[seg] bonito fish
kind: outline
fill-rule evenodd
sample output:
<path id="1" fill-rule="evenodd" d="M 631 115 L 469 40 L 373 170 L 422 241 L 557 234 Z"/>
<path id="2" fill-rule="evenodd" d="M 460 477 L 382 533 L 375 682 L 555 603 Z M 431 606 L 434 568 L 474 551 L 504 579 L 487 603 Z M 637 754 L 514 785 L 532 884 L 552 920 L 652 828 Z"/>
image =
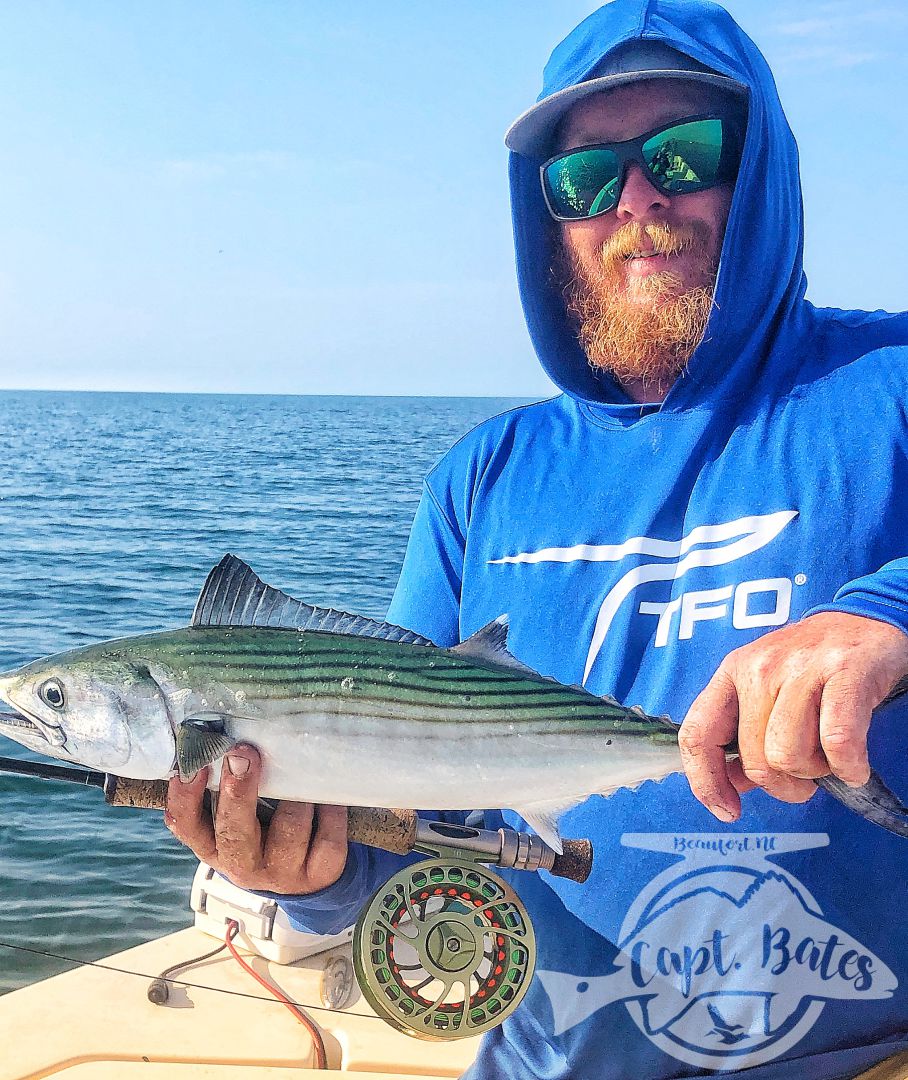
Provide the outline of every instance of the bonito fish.
<path id="1" fill-rule="evenodd" d="M 496 620 L 456 647 L 446 650 L 401 627 L 306 604 L 264 584 L 243 561 L 227 555 L 207 578 L 189 627 L 86 646 L 42 659 L 0 677 L 0 697 L 20 715 L 0 714 L 0 732 L 39 753 L 125 777 L 151 779 L 194 775 L 202 766 L 213 765 L 209 787 L 218 787 L 221 758 L 238 741 L 256 745 L 263 758 L 261 797 L 334 804 L 451 810 L 496 807 L 514 809 L 558 852 L 561 848 L 556 821 L 562 812 L 590 796 L 663 778 L 682 769 L 675 723 L 541 676 L 507 652 L 507 619 Z"/>

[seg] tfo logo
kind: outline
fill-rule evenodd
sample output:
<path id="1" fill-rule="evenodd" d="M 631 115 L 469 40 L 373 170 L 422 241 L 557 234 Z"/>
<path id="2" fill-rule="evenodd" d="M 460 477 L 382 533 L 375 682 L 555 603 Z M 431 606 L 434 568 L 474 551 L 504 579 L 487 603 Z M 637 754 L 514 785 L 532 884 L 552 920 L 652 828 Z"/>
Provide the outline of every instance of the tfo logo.
<path id="1" fill-rule="evenodd" d="M 491 565 L 590 562 L 620 563 L 643 555 L 647 561 L 637 562 L 618 579 L 601 602 L 588 652 L 583 679 L 585 686 L 614 619 L 625 600 L 641 586 L 653 582 L 673 582 L 696 568 L 721 566 L 740 560 L 769 544 L 797 515 L 797 511 L 789 510 L 750 516 L 719 524 L 698 526 L 677 541 L 643 536 L 632 537 L 617 544 L 578 544 L 568 547 L 550 547 L 489 560 Z M 655 645 L 663 648 L 674 634 L 676 641 L 692 638 L 696 623 L 730 616 L 735 629 L 783 625 L 790 615 L 792 583 L 789 577 L 747 581 L 717 589 L 686 593 L 666 603 L 639 603 L 638 613 L 658 617 Z"/>
<path id="2" fill-rule="evenodd" d="M 781 626 L 788 620 L 791 608 L 792 581 L 786 577 L 742 582 L 735 586 L 688 592 L 666 603 L 640 602 L 638 609 L 641 614 L 658 616 L 658 621 L 654 643 L 656 647 L 664 647 L 672 636 L 679 640 L 691 639 L 697 622 L 730 618 L 735 629 Z"/>
<path id="3" fill-rule="evenodd" d="M 644 886 L 621 924 L 617 972 L 588 978 L 550 970 L 537 972 L 550 1000 L 556 1036 L 582 1022 L 606 1006 L 622 1003 L 642 1033 L 668 1055 L 693 1066 L 718 1070 L 747 1068 L 773 1059 L 795 1046 L 813 1027 L 830 1000 L 866 1002 L 890 997 L 898 984 L 893 972 L 862 944 L 824 918 L 820 906 L 804 885 L 767 857 L 828 845 L 827 834 L 625 834 L 623 845 L 683 857 Z"/>

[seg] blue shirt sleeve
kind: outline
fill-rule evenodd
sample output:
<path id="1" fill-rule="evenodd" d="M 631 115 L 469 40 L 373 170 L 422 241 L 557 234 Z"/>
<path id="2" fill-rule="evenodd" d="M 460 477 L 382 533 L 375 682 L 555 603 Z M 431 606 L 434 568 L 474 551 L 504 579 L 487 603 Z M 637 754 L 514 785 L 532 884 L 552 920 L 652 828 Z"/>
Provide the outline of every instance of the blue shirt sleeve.
<path id="1" fill-rule="evenodd" d="M 324 935 L 339 933 L 355 922 L 362 908 L 379 885 L 410 860 L 383 850 L 352 843 L 348 847 L 348 856 L 343 872 L 336 882 L 314 893 L 295 896 L 267 893 L 262 894 L 274 900 L 285 913 L 294 929 L 309 933 Z"/>
<path id="2" fill-rule="evenodd" d="M 413 524 L 400 578 L 387 615 L 389 621 L 427 637 L 440 647 L 451 647 L 460 641 L 460 605 L 465 545 L 465 537 L 450 513 L 445 512 L 440 501 L 427 481 Z"/>
<path id="3" fill-rule="evenodd" d="M 426 857 L 418 852 L 403 856 L 382 849 L 351 842 L 348 847 L 348 857 L 342 874 L 334 883 L 313 893 L 301 895 L 286 895 L 262 891 L 258 893 L 275 901 L 288 917 L 293 927 L 304 932 L 324 935 L 337 933 L 356 922 L 360 912 L 375 891 L 394 874 L 404 867 Z M 473 811 L 421 811 L 417 813 L 424 819 L 462 825 Z"/>
<path id="4" fill-rule="evenodd" d="M 806 613 L 805 617 L 827 611 L 842 612 L 886 622 L 908 633 L 908 558 L 900 558 L 887 563 L 878 570 L 847 583 L 838 590 L 830 603 L 816 606 Z"/>

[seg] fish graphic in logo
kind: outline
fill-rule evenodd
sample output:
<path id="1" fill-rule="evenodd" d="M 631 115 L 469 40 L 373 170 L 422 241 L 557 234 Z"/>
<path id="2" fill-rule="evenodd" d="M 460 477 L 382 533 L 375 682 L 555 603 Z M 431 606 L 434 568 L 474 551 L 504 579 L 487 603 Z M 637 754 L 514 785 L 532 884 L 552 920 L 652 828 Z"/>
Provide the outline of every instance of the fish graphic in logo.
<path id="1" fill-rule="evenodd" d="M 568 547 L 551 547 L 490 560 L 490 565 L 516 564 L 591 562 L 620 562 L 632 556 L 642 555 L 660 560 L 638 564 L 624 574 L 605 596 L 600 607 L 588 652 L 583 679 L 585 686 L 614 618 L 625 599 L 640 585 L 652 582 L 677 580 L 697 567 L 713 567 L 737 561 L 766 546 L 797 516 L 797 511 L 788 510 L 762 515 L 750 516 L 719 524 L 698 526 L 678 541 L 670 541 L 643 536 L 633 537 L 618 544 L 603 545 L 579 544 Z"/>
<path id="2" fill-rule="evenodd" d="M 827 834 L 625 834 L 623 845 L 684 857 L 648 883 L 631 906 L 621 928 L 616 972 L 589 978 L 550 970 L 537 972 L 551 1003 L 555 1035 L 562 1033 L 609 1005 L 622 1002 L 641 1031 L 661 1050 L 688 1064 L 711 1069 L 745 1068 L 768 1061 L 791 1049 L 810 1031 L 829 1001 L 864 1002 L 890 998 L 898 983 L 889 967 L 849 934 L 830 924 L 807 888 L 768 857 L 829 845 Z"/>

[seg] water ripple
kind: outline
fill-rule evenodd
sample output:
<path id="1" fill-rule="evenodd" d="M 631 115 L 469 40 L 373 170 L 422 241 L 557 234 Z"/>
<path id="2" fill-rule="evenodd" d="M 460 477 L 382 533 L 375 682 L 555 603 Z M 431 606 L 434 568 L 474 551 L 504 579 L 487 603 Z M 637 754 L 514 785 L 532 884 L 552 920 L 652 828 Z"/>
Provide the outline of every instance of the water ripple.
<path id="1" fill-rule="evenodd" d="M 307 599 L 381 617 L 390 598 L 424 474 L 441 453 L 474 424 L 516 402 L 488 399 L 385 399 L 1 392 L 0 414 L 0 671 L 51 652 L 107 638 L 186 624 L 205 574 L 229 550 L 246 559 L 269 581 Z M 155 813 L 107 808 L 98 792 L 0 775 L 0 939 L 91 960 L 189 924 L 188 895 L 196 860 L 171 837 Z M 64 969 L 58 961 L 0 950 L 0 993 Z M 0 736 L 0 754 L 22 758 L 30 754 Z"/>

